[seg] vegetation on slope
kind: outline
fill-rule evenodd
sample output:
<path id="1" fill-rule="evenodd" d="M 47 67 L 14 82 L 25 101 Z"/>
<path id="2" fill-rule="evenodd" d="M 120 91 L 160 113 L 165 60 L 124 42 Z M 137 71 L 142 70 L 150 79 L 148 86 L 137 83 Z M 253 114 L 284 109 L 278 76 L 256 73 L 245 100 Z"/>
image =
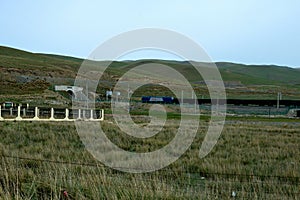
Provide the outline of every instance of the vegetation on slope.
<path id="1" fill-rule="evenodd" d="M 42 88 L 37 84 L 29 89 L 21 86 L 25 83 L 32 82 L 31 85 L 38 79 L 45 81 L 50 85 L 63 84 L 72 84 L 77 74 L 79 68 L 83 61 L 82 59 L 65 56 L 46 54 L 42 54 L 32 53 L 11 48 L 0 46 L 0 95 L 31 94 L 35 92 L 42 93 L 48 88 Z M 296 69 L 286 67 L 261 65 L 248 65 L 220 62 L 215 65 L 217 65 L 224 81 L 227 92 L 229 98 L 268 98 L 272 99 L 276 98 L 278 92 L 282 92 L 285 99 L 300 99 L 300 71 Z M 157 63 L 170 66 L 186 77 L 192 84 L 199 96 L 209 97 L 206 86 L 202 79 L 193 68 L 189 62 L 161 60 L 155 60 L 149 60 L 127 61 L 116 61 L 112 62 L 102 78 L 97 91 L 104 95 L 105 91 L 111 88 L 115 83 L 125 72 L 134 67 L 142 64 Z M 108 61 L 90 62 L 94 67 L 107 65 Z M 207 65 L 207 63 L 196 63 L 200 65 Z"/>

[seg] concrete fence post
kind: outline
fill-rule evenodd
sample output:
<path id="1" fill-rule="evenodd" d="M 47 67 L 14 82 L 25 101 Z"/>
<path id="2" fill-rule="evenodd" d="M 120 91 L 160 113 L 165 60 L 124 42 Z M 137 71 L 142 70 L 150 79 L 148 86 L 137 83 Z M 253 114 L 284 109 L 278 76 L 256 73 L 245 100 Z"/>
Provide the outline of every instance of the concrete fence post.
<path id="1" fill-rule="evenodd" d="M 18 106 L 18 108 L 16 120 L 22 120 L 21 113 L 21 106 Z"/>
<path id="2" fill-rule="evenodd" d="M 32 119 L 37 120 L 39 119 L 38 108 L 39 107 L 35 107 L 35 117 Z"/>
<path id="3" fill-rule="evenodd" d="M 30 120 L 37 121 L 74 121 L 82 119 L 86 120 L 90 120 L 92 121 L 94 120 L 99 121 L 103 121 L 104 119 L 104 111 L 103 109 L 99 111 L 99 116 L 98 118 L 98 114 L 95 110 L 91 109 L 85 110 L 78 109 L 78 115 L 77 119 L 75 118 L 71 118 L 70 120 L 70 111 L 67 107 L 65 110 L 65 118 L 63 119 L 55 119 L 55 115 L 54 108 L 51 108 L 50 113 L 50 118 L 42 119 L 40 119 L 39 107 L 35 107 L 34 116 L 33 118 L 24 118 L 22 117 L 26 115 L 26 109 L 19 106 L 17 108 L 17 114 L 16 118 L 12 119 L 11 118 L 7 119 L 3 118 L 2 115 L 2 108 L 0 105 L 0 121 L 14 121 L 12 120 L 21 121 L 32 121 Z M 13 112 L 14 110 L 10 111 Z M 44 112 L 40 113 L 43 114 L 43 113 Z M 22 114 L 23 111 L 23 116 Z M 90 113 L 90 117 L 89 115 Z"/>
<path id="4" fill-rule="evenodd" d="M 0 120 L 3 120 L 2 116 L 1 105 L 0 106 Z"/>
<path id="5" fill-rule="evenodd" d="M 102 109 L 100 113 L 101 113 L 101 117 L 100 120 L 103 121 L 104 119 L 104 109 Z"/>
<path id="6" fill-rule="evenodd" d="M 70 109 L 66 108 L 65 113 L 65 119 L 68 120 L 69 120 L 69 110 Z"/>
<path id="7" fill-rule="evenodd" d="M 54 108 L 51 108 L 50 115 L 50 120 L 54 120 Z"/>
<path id="8" fill-rule="evenodd" d="M 87 118 L 86 117 L 86 110 L 84 110 L 82 111 L 83 119 Z"/>
<path id="9" fill-rule="evenodd" d="M 90 116 L 91 114 L 90 118 L 92 121 L 93 117 L 93 109 L 90 110 Z"/>
<path id="10" fill-rule="evenodd" d="M 78 109 L 78 118 L 76 119 L 81 119 L 81 109 Z"/>

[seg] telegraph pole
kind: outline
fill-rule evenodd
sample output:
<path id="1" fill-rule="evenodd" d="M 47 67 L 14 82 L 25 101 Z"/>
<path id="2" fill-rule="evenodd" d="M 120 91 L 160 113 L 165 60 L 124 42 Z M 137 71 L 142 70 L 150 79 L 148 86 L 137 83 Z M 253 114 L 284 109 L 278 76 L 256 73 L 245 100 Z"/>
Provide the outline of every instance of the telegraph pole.
<path id="1" fill-rule="evenodd" d="M 277 99 L 277 109 L 281 108 L 280 107 L 280 100 L 282 100 L 282 93 L 280 92 L 278 92 Z"/>
<path id="2" fill-rule="evenodd" d="M 181 92 L 181 103 L 183 106 L 183 89 Z"/>
<path id="3" fill-rule="evenodd" d="M 86 78 L 86 109 L 88 109 L 88 81 Z"/>

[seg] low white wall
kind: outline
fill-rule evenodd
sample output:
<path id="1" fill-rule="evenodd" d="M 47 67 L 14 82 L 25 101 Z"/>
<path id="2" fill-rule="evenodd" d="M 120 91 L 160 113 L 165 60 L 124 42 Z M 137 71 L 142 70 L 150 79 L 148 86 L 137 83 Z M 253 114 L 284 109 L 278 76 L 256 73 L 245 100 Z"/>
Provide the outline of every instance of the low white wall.
<path id="1" fill-rule="evenodd" d="M 104 109 L 100 110 L 100 118 L 94 118 L 93 115 L 93 110 L 91 109 L 87 111 L 90 112 L 90 117 L 88 118 L 81 117 L 81 114 L 82 110 L 80 109 L 78 109 L 78 117 L 75 119 L 70 119 L 69 116 L 69 109 L 66 108 L 65 111 L 65 117 L 62 119 L 58 119 L 54 117 L 54 108 L 51 108 L 50 118 L 40 118 L 39 114 L 39 110 L 38 107 L 35 107 L 35 114 L 33 118 L 25 118 L 21 116 L 21 106 L 18 106 L 17 115 L 15 118 L 6 118 L 2 116 L 2 110 L 0 105 L 0 121 L 75 121 L 79 120 L 90 121 L 103 121 L 104 119 Z"/>

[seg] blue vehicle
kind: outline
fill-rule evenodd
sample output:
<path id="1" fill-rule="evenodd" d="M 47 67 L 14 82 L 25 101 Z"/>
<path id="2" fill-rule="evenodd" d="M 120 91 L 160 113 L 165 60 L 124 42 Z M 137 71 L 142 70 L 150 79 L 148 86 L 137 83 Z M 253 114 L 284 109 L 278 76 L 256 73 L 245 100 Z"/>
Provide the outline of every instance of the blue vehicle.
<path id="1" fill-rule="evenodd" d="M 169 104 L 173 104 L 174 102 L 174 98 L 172 97 L 168 97 L 152 96 L 143 96 L 142 99 L 142 103 L 154 103 Z"/>

